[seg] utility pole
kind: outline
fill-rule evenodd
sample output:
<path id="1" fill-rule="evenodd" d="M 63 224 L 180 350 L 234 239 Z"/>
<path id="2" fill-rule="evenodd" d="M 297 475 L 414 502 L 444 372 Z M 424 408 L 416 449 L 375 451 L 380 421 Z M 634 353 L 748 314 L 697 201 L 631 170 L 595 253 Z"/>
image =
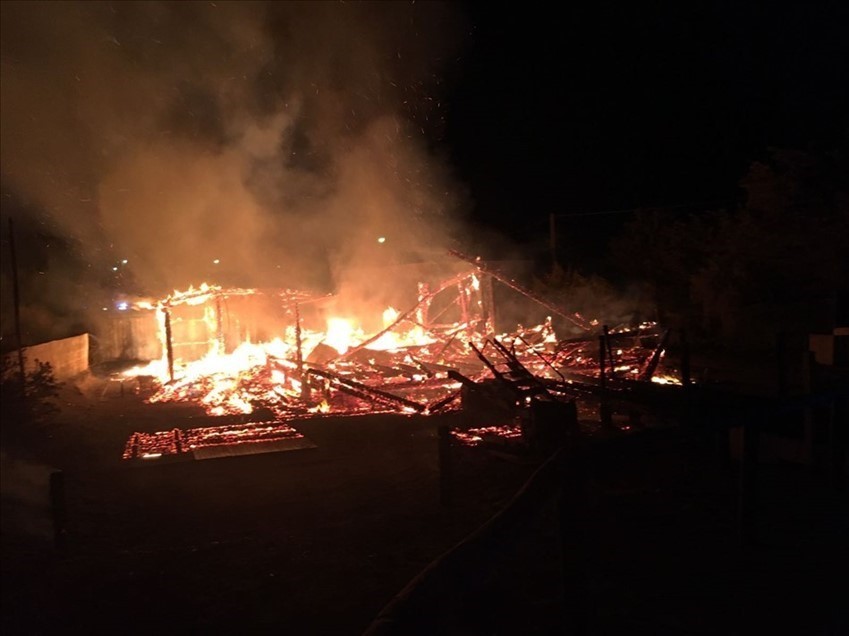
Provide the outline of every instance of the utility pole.
<path id="1" fill-rule="evenodd" d="M 26 396 L 26 382 L 25 365 L 22 344 L 22 337 L 20 315 L 20 301 L 18 275 L 14 230 L 13 221 L 10 217 L 9 222 L 10 250 L 12 272 L 14 315 L 15 321 L 16 341 L 20 374 L 20 384 L 21 396 L 24 400 Z"/>

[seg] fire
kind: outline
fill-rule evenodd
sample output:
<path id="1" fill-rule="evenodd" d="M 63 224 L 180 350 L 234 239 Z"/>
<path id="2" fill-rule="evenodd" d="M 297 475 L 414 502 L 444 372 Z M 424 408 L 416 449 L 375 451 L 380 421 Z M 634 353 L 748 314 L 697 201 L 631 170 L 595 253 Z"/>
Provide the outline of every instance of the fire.
<path id="1" fill-rule="evenodd" d="M 460 408 L 461 377 L 467 383 L 513 373 L 517 365 L 541 380 L 569 383 L 561 371 L 598 377 L 598 336 L 558 341 L 551 316 L 539 325 L 496 336 L 483 310 L 484 294 L 479 273 L 467 272 L 436 285 L 419 284 L 417 305 L 402 312 L 392 306 L 374 310 L 374 316 L 343 314 L 322 318 L 321 305 L 305 320 L 303 308 L 325 298 L 288 290 L 263 295 L 255 289 L 228 289 L 206 284 L 173 293 L 158 303 L 156 313 L 163 357 L 125 372 L 125 376 L 151 376 L 159 381 L 147 402 L 190 402 L 202 406 L 208 415 L 237 415 L 268 411 L 281 420 L 321 413 L 389 412 L 430 414 Z M 654 325 L 610 330 L 620 334 L 611 373 L 620 378 L 637 376 L 649 354 L 639 342 Z M 243 302 L 253 312 L 258 298 L 268 300 L 277 319 L 266 326 L 253 319 L 254 314 L 235 310 Z M 361 327 L 371 318 L 382 318 L 382 328 L 369 334 Z M 435 296 L 454 293 L 452 301 L 431 304 Z M 665 375 L 657 374 L 653 381 L 671 381 Z"/>
<path id="2" fill-rule="evenodd" d="M 388 328 L 391 324 L 397 320 L 400 314 L 396 309 L 390 306 L 383 312 L 383 324 L 384 328 Z"/>
<path id="3" fill-rule="evenodd" d="M 324 339 L 324 343 L 336 349 L 339 354 L 345 354 L 351 346 L 355 345 L 354 339 L 358 331 L 352 320 L 342 318 L 332 317 L 327 319 L 327 331 Z"/>

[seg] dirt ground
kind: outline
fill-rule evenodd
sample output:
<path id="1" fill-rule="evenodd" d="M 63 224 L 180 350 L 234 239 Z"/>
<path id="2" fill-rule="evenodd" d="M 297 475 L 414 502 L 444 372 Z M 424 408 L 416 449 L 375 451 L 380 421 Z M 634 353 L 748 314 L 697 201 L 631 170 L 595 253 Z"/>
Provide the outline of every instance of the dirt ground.
<path id="1" fill-rule="evenodd" d="M 86 633 L 160 631 L 259 632 L 284 629 L 305 634 L 360 634 L 385 603 L 429 562 L 483 522 L 509 498 L 536 466 L 533 460 L 468 453 L 455 470 L 455 498 L 459 505 L 449 510 L 439 504 L 436 421 L 384 415 L 324 419 L 297 426 L 317 447 L 313 449 L 171 464 L 132 465 L 119 459 L 130 432 L 196 425 L 204 419 L 192 408 L 142 405 L 136 396 L 103 394 L 99 386 L 88 386 L 85 396 L 66 389 L 60 428 L 42 442 L 37 460 L 4 455 L 3 542 L 3 633 L 55 633 L 75 624 Z M 68 526 L 67 551 L 60 555 L 53 549 L 47 481 L 54 468 L 65 472 Z"/>
<path id="2" fill-rule="evenodd" d="M 454 447 L 454 505 L 446 509 L 439 500 L 436 421 L 388 415 L 321 419 L 296 426 L 318 447 L 307 450 L 170 464 L 129 465 L 119 458 L 129 433 L 198 425 L 200 412 L 184 407 L 143 405 L 133 394 L 122 395 L 94 383 L 81 392 L 65 389 L 59 427 L 36 445 L 36 454 L 3 454 L 2 628 L 5 634 L 100 633 L 234 633 L 361 634 L 390 599 L 422 569 L 496 513 L 543 461 L 540 456 Z M 772 463 L 761 467 L 757 545 L 740 548 L 736 518 L 738 466 L 722 452 L 723 439 L 673 429 L 654 435 L 628 437 L 629 442 L 600 448 L 592 455 L 588 511 L 582 527 L 588 569 L 586 614 L 589 634 L 713 634 L 784 633 L 849 634 L 840 581 L 845 579 L 848 526 L 845 493 L 828 485 L 825 476 L 798 464 Z M 554 509 L 545 509 L 501 554 L 482 590 L 458 599 L 470 617 L 462 629 L 438 633 L 487 634 L 563 634 L 570 620 L 562 615 L 561 555 Z M 65 552 L 54 550 L 47 494 L 47 476 L 58 468 L 65 474 L 68 533 Z"/>

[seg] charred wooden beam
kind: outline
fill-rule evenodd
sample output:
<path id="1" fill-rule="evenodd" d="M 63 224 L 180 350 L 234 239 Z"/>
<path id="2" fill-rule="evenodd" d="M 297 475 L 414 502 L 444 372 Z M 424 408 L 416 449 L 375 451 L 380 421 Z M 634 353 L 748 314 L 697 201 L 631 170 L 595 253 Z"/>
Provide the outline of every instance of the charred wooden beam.
<path id="1" fill-rule="evenodd" d="M 174 361 L 172 337 L 171 318 L 170 310 L 167 306 L 163 308 L 165 316 L 165 326 L 166 346 L 166 350 L 169 374 L 170 381 L 174 383 Z"/>
<path id="2" fill-rule="evenodd" d="M 443 398 L 427 406 L 427 412 L 431 414 L 437 414 L 444 408 L 453 402 L 459 397 L 461 396 L 461 391 L 456 391 Z"/>
<path id="3" fill-rule="evenodd" d="M 477 383 L 455 370 L 452 369 L 447 372 L 449 378 L 456 381 L 461 383 L 465 387 L 473 389 L 477 388 Z"/>
<path id="4" fill-rule="evenodd" d="M 518 375 L 527 386 L 523 393 L 530 392 L 537 396 L 541 395 L 553 399 L 553 398 L 544 385 L 540 382 L 538 378 L 525 367 L 512 352 L 505 347 L 502 343 L 495 339 L 490 341 L 496 349 L 507 361 L 508 366 L 514 374 Z"/>
<path id="5" fill-rule="evenodd" d="M 494 278 L 503 284 L 532 300 L 553 313 L 566 319 L 585 331 L 591 331 L 590 325 L 578 315 L 566 313 L 555 305 L 539 296 L 496 270 L 487 266 L 478 258 L 473 258 L 469 256 L 453 250 L 449 250 L 449 253 L 458 258 L 472 264 L 482 272 Z"/>
<path id="6" fill-rule="evenodd" d="M 393 322 L 377 333 L 356 346 L 351 348 L 343 354 L 338 358 L 345 358 L 361 350 L 377 340 L 415 313 L 418 308 L 423 304 L 430 301 L 437 295 L 446 289 L 457 284 L 470 275 L 467 272 L 442 283 L 437 290 L 431 292 L 425 296 L 420 297 L 414 306 L 399 315 Z"/>
<path id="7" fill-rule="evenodd" d="M 516 337 L 526 346 L 528 351 L 530 351 L 538 358 L 549 368 L 557 374 L 561 379 L 565 381 L 565 378 L 561 372 L 544 356 L 529 344 L 525 339 L 520 336 Z"/>
<path id="8" fill-rule="evenodd" d="M 418 412 L 424 411 L 426 406 L 418 403 L 369 386 L 348 378 L 344 377 L 323 369 L 310 368 L 307 372 L 308 375 L 313 375 L 327 379 L 336 384 L 341 390 L 352 389 L 365 395 L 371 401 L 389 402 L 394 405 L 399 405 L 410 408 Z"/>
<path id="9" fill-rule="evenodd" d="M 650 381 L 658 365 L 662 354 L 666 346 L 670 331 L 666 329 L 660 341 L 650 357 L 640 377 L 641 381 Z"/>
<path id="10" fill-rule="evenodd" d="M 499 371 L 495 366 L 474 344 L 470 343 L 469 345 L 484 365 L 488 368 L 495 378 L 504 384 L 512 390 L 517 391 L 517 387 L 507 380 L 504 374 Z"/>
<path id="11" fill-rule="evenodd" d="M 429 378 L 434 377 L 434 372 L 432 371 L 421 362 L 415 358 L 411 355 L 409 359 L 417 369 L 423 373 Z"/>

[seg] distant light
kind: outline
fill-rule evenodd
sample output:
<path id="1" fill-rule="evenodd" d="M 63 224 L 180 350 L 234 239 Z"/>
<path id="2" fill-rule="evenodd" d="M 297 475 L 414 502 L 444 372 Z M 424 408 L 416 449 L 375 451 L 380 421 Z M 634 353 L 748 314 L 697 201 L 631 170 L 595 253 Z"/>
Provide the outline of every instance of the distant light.
<path id="1" fill-rule="evenodd" d="M 380 236 L 377 240 L 377 242 L 381 244 L 385 243 L 386 239 L 387 238 Z"/>
<path id="2" fill-rule="evenodd" d="M 112 267 L 113 272 L 114 271 L 118 271 L 118 267 L 117 266 L 113 266 L 115 267 Z"/>
<path id="3" fill-rule="evenodd" d="M 116 304 L 116 308 L 120 311 L 125 311 L 127 310 L 129 306 L 127 302 L 123 301 Z"/>
<path id="4" fill-rule="evenodd" d="M 217 264 L 216 265 L 220 263 L 220 259 L 214 259 L 213 262 L 213 264 Z"/>
<path id="5" fill-rule="evenodd" d="M 104 311 L 108 311 L 108 308 L 106 307 L 102 307 L 103 312 Z"/>
<path id="6" fill-rule="evenodd" d="M 128 260 L 126 259 L 121 260 L 122 264 L 127 264 L 128 262 Z"/>

